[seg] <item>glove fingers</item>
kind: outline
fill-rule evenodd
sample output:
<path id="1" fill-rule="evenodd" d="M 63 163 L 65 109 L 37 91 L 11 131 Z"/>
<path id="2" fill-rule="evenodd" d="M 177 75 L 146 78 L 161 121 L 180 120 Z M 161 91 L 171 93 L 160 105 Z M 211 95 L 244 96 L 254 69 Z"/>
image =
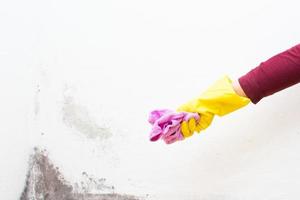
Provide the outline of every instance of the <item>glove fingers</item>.
<path id="1" fill-rule="evenodd" d="M 191 133 L 193 133 L 195 131 L 196 125 L 196 120 L 193 118 L 191 118 L 188 122 L 188 126 Z"/>
<path id="2" fill-rule="evenodd" d="M 214 117 L 215 116 L 211 113 L 204 113 L 199 115 L 201 115 L 200 123 L 199 121 L 200 130 L 203 130 L 207 128 L 211 123 Z"/>
<path id="3" fill-rule="evenodd" d="M 195 130 L 198 134 L 201 130 L 201 125 L 199 124 L 197 124 L 195 128 Z"/>
<path id="4" fill-rule="evenodd" d="M 183 121 L 181 125 L 181 130 L 182 134 L 184 137 L 185 138 L 189 137 L 193 134 L 190 130 L 188 124 L 188 122 L 184 121 Z"/>

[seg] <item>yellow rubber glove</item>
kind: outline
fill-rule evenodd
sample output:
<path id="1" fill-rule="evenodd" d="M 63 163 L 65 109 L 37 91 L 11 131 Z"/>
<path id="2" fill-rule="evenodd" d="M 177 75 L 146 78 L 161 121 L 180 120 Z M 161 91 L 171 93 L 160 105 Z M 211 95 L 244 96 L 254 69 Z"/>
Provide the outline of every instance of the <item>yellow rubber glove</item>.
<path id="1" fill-rule="evenodd" d="M 192 100 L 185 104 L 184 104 L 177 109 L 177 111 L 192 112 L 197 112 L 200 116 L 200 120 L 198 124 L 189 121 L 181 123 L 181 129 L 183 134 L 185 138 L 191 136 L 194 131 L 198 132 L 207 128 L 211 123 L 214 117 L 214 115 L 223 116 L 236 110 L 247 105 L 250 101 L 250 99 L 237 95 L 232 86 L 232 82 L 228 76 L 224 76 L 216 82 L 197 98 Z"/>
<path id="2" fill-rule="evenodd" d="M 196 132 L 200 132 L 200 123 L 196 124 L 196 120 L 193 118 L 192 117 L 189 121 L 185 121 L 181 123 L 181 131 L 185 139 L 186 138 L 192 136 L 192 135 L 196 130 Z"/>

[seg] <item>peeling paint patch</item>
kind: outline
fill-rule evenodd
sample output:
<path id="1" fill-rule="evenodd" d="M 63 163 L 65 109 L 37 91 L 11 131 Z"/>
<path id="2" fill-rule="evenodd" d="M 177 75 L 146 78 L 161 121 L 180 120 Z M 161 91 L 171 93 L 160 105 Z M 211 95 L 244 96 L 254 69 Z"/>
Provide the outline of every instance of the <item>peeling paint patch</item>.
<path id="1" fill-rule="evenodd" d="M 63 176 L 59 171 L 49 160 L 46 151 L 42 151 L 38 149 L 35 149 L 35 153 L 31 157 L 28 174 L 27 175 L 26 184 L 22 194 L 20 200 L 138 200 L 140 199 L 132 195 L 118 194 L 113 192 L 102 194 L 97 194 L 89 192 L 85 188 L 80 190 L 84 192 L 79 192 L 69 183 L 65 180 Z M 97 187 L 103 188 L 105 179 L 99 179 L 101 184 Z M 83 175 L 87 176 L 90 181 L 94 182 L 94 179 L 89 177 L 85 172 Z M 93 183 L 97 185 L 97 182 Z M 110 187 L 109 185 L 104 187 Z"/>
<path id="2" fill-rule="evenodd" d="M 87 109 L 83 106 L 75 102 L 72 96 L 68 96 L 64 95 L 64 101 L 62 110 L 63 118 L 64 123 L 68 126 L 75 129 L 81 133 L 89 138 L 93 138 L 106 139 L 112 136 L 112 134 L 109 128 L 99 126 L 96 122 L 90 115 Z"/>

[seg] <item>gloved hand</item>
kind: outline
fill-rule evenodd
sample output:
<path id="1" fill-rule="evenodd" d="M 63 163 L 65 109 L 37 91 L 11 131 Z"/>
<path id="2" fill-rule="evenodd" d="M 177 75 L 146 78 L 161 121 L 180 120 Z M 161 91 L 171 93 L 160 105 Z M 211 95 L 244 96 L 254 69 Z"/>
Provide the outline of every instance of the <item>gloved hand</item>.
<path id="1" fill-rule="evenodd" d="M 215 115 L 223 116 L 236 110 L 247 105 L 250 101 L 250 99 L 237 95 L 232 86 L 232 82 L 229 77 L 225 76 L 217 81 L 198 97 L 181 106 L 176 110 L 179 112 L 187 112 L 198 113 L 201 117 L 198 127 L 197 125 L 197 130 L 201 131 L 207 128 L 211 123 Z M 189 126 L 186 122 L 182 122 L 182 132 L 185 138 L 193 135 L 193 128 Z"/>
<path id="2" fill-rule="evenodd" d="M 152 141 L 156 141 L 159 139 L 163 139 L 167 145 L 184 139 L 185 137 L 182 133 L 182 126 L 181 126 L 183 122 L 191 127 L 192 130 L 195 131 L 195 128 L 199 121 L 199 116 L 197 113 L 177 112 L 171 110 L 165 109 L 161 109 L 163 110 L 155 110 L 150 113 L 149 120 L 148 118 L 149 123 L 153 125 L 152 129 L 150 133 L 150 140 Z"/>

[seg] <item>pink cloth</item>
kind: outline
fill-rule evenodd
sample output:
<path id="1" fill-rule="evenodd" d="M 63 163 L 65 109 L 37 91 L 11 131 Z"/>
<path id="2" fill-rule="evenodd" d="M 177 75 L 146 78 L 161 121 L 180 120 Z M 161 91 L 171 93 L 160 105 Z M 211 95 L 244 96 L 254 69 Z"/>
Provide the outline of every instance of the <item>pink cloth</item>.
<path id="1" fill-rule="evenodd" d="M 181 124 L 183 121 L 187 121 L 193 118 L 197 121 L 199 121 L 200 116 L 196 113 L 178 112 L 166 109 L 162 109 L 160 110 L 155 110 L 151 112 L 148 120 L 151 125 L 152 123 L 152 129 L 150 133 L 150 141 L 156 141 L 160 139 L 164 139 L 165 143 L 170 144 L 184 139 L 184 138 L 181 132 Z"/>

